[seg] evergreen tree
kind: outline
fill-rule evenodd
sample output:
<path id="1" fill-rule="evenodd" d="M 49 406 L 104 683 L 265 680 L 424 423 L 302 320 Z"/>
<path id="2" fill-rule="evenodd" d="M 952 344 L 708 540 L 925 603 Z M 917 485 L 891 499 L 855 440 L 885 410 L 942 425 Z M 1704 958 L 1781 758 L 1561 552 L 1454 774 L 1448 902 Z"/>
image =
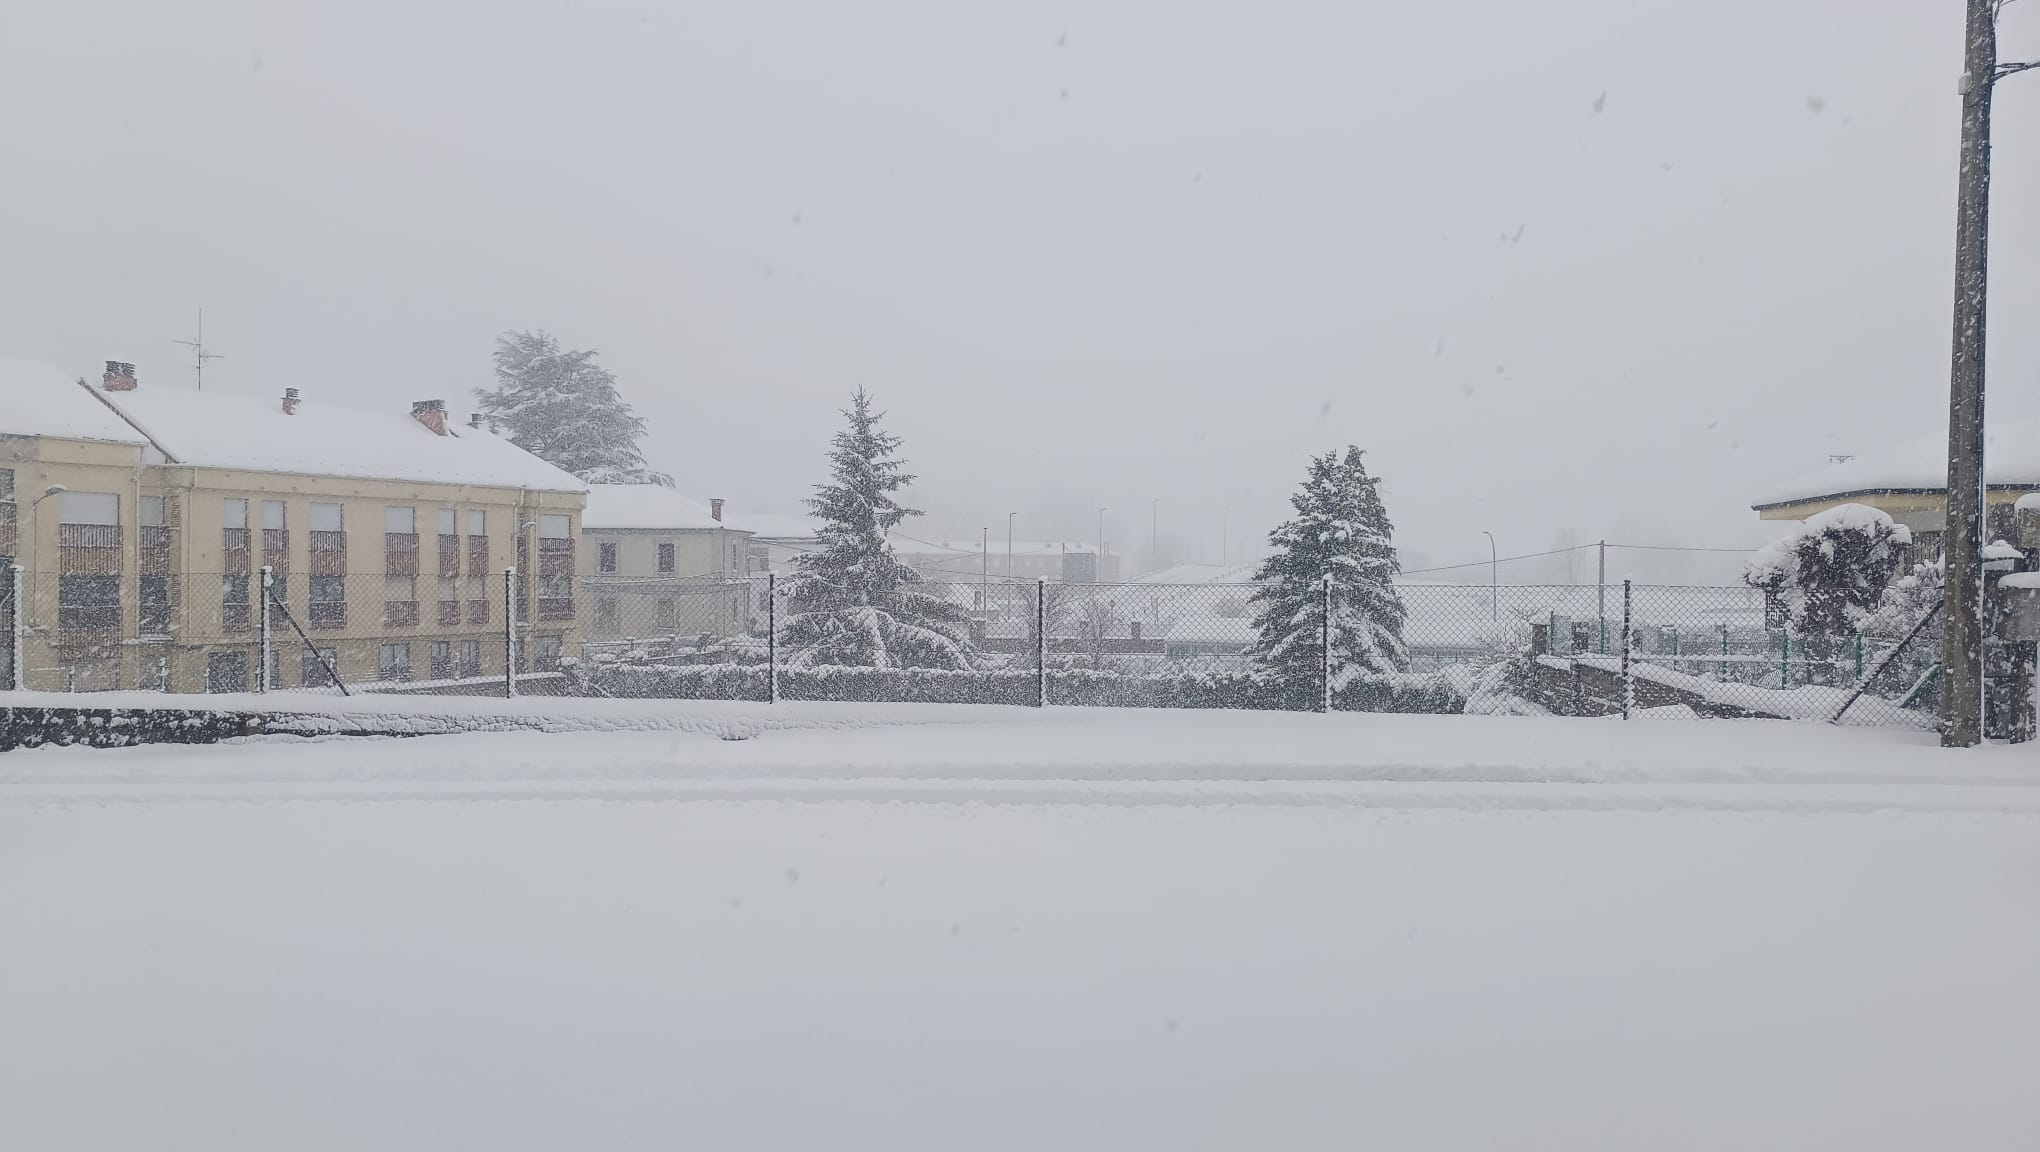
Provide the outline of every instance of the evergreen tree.
<path id="1" fill-rule="evenodd" d="M 1360 449 L 1349 446 L 1342 457 L 1335 451 L 1313 459 L 1304 485 L 1291 499 L 1296 516 L 1270 533 L 1272 552 L 1254 574 L 1261 587 L 1250 597 L 1258 639 L 1251 650 L 1264 673 L 1279 681 L 1301 701 L 1319 691 L 1323 651 L 1324 577 L 1331 576 L 1331 656 L 1334 692 L 1364 675 L 1405 671 L 1409 660 L 1402 634 L 1406 612 L 1392 579 L 1400 567 L 1392 541 L 1392 527 L 1378 491 L 1378 480 L 1366 473 Z"/>
<path id="2" fill-rule="evenodd" d="M 867 393 L 860 387 L 845 415 L 849 425 L 834 435 L 830 454 L 831 482 L 818 485 L 807 504 L 820 520 L 817 551 L 801 555 L 786 585 L 789 616 L 781 638 L 793 651 L 789 666 L 832 665 L 965 669 L 977 663 L 966 609 L 927 586 L 919 572 L 897 561 L 886 534 L 917 511 L 901 507 L 892 494 L 913 481 L 895 455 L 901 438 L 882 430 Z"/>
<path id="3" fill-rule="evenodd" d="M 1876 611 L 1888 588 L 1904 566 L 1911 537 L 1908 529 L 1880 510 L 1857 504 L 1842 504 L 1807 519 L 1794 534 L 1761 549 L 1752 557 L 1745 574 L 1746 583 L 1763 590 L 1774 607 L 1782 612 L 1795 632 L 1818 636 L 1843 636 L 1857 629 Z"/>
<path id="4" fill-rule="evenodd" d="M 638 447 L 645 425 L 618 393 L 613 373 L 597 364 L 594 350 L 563 349 L 549 332 L 512 332 L 497 337 L 494 361 L 497 388 L 475 390 L 483 415 L 506 426 L 511 442 L 589 483 L 673 485 L 670 476 L 649 470 Z"/>

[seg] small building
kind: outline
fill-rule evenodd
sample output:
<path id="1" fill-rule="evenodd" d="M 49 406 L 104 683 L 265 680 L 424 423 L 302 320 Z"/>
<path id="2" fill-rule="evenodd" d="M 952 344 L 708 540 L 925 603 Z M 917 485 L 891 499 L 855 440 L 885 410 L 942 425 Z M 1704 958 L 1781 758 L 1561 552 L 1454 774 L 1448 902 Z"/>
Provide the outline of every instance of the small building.
<path id="1" fill-rule="evenodd" d="M 589 485 L 580 567 L 585 593 L 582 614 L 583 639 L 592 650 L 662 638 L 676 641 L 706 636 L 719 639 L 748 633 L 753 613 L 751 533 L 724 520 L 724 500 L 712 498 L 705 506 L 664 485 Z"/>
<path id="2" fill-rule="evenodd" d="M 504 570 L 515 565 L 522 670 L 548 671 L 579 646 L 573 569 L 584 483 L 480 427 L 449 427 L 443 402 L 430 399 L 387 411 L 302 402 L 295 388 L 275 398 L 141 386 L 131 365 L 110 362 L 97 389 L 54 370 L 14 371 L 8 425 L 46 429 L 28 458 L 15 437 L 13 488 L 64 486 L 56 515 L 35 516 L 29 544 L 16 550 L 27 571 L 28 687 L 232 691 L 256 687 L 264 566 L 271 570 L 272 657 L 265 679 L 271 687 L 323 687 L 335 673 L 350 685 L 491 677 L 504 673 Z M 114 423 L 93 426 L 108 438 L 125 428 L 126 442 L 79 437 L 82 399 Z"/>
<path id="3" fill-rule="evenodd" d="M 1883 449 L 1831 463 L 1826 467 L 1777 485 L 1752 507 L 1764 520 L 1802 520 L 1844 503 L 1863 504 L 1884 511 L 1913 532 L 1913 560 L 1923 562 L 1939 558 L 1946 524 L 1947 438 L 1945 432 L 1935 432 Z M 2022 494 L 2040 490 L 2040 419 L 1990 425 L 1986 439 L 1986 538 L 2013 538 L 2013 506 Z"/>
<path id="4" fill-rule="evenodd" d="M 895 535 L 891 539 L 897 559 L 920 572 L 928 581 L 971 582 L 979 579 L 1032 581 L 1041 579 L 1073 583 L 1114 583 L 1120 581 L 1120 556 L 1107 550 L 1102 556 L 1094 543 L 1018 541 L 1009 544 L 1003 539 L 969 543 L 935 542 Z"/>

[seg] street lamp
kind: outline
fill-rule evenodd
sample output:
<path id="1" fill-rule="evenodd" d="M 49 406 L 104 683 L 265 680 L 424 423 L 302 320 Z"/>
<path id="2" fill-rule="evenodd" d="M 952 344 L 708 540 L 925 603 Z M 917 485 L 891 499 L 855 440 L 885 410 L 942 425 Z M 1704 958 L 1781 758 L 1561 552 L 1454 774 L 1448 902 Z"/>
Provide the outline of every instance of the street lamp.
<path id="1" fill-rule="evenodd" d="M 1495 539 L 1490 531 L 1483 530 L 1483 534 L 1489 539 L 1491 548 L 1491 621 L 1498 620 L 1498 560 Z"/>
<path id="2" fill-rule="evenodd" d="M 68 489 L 63 484 L 52 484 L 47 487 L 42 494 L 34 499 L 29 506 L 29 522 L 25 529 L 28 539 L 33 547 L 36 540 L 35 530 L 37 525 L 34 514 L 36 510 L 43 501 L 51 497 L 65 493 Z"/>
<path id="3" fill-rule="evenodd" d="M 1098 512 L 1097 555 L 1095 578 L 1103 581 L 1104 533 L 1104 519 L 1107 508 L 1101 506 Z"/>
<path id="4" fill-rule="evenodd" d="M 1013 552 L 1013 524 L 1018 512 L 1009 512 L 1008 535 L 1008 565 L 1005 575 L 1008 581 L 1012 580 L 1014 576 L 1013 565 L 1014 561 Z"/>
<path id="5" fill-rule="evenodd" d="M 1161 566 L 1158 545 L 1158 516 L 1159 498 L 1155 498 L 1152 502 L 1151 511 L 1151 563 L 1155 570 L 1159 571 Z"/>

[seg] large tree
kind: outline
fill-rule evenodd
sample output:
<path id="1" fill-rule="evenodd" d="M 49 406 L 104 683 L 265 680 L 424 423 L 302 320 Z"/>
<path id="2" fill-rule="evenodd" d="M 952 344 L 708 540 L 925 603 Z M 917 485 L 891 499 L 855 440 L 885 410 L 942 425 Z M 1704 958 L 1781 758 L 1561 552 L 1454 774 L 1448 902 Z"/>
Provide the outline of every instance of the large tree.
<path id="1" fill-rule="evenodd" d="M 1334 692 L 1361 676 L 1406 670 L 1409 658 L 1402 634 L 1406 612 L 1392 578 L 1400 571 L 1389 518 L 1378 490 L 1378 479 L 1367 474 L 1361 450 L 1350 445 L 1342 455 L 1334 450 L 1312 460 L 1303 487 L 1291 498 L 1295 516 L 1270 533 L 1271 551 L 1253 577 L 1261 586 L 1250 599 L 1258 638 L 1251 651 L 1263 671 L 1302 699 L 1319 688 L 1324 648 L 1324 579 L 1331 577 L 1330 645 Z"/>
<path id="2" fill-rule="evenodd" d="M 860 387 L 844 414 L 848 425 L 834 435 L 829 456 L 831 481 L 817 486 L 807 503 L 820 522 L 817 550 L 801 555 L 785 587 L 789 614 L 781 639 L 792 651 L 791 666 L 836 665 L 962 669 L 976 665 L 967 610 L 926 583 L 919 572 L 898 561 L 887 538 L 888 532 L 918 512 L 899 505 L 893 494 L 913 481 L 896 455 L 901 438 L 883 430 L 868 394 Z"/>
<path id="3" fill-rule="evenodd" d="M 638 446 L 646 426 L 619 394 L 613 374 L 597 363 L 595 350 L 564 349 L 549 332 L 511 332 L 498 336 L 494 353 L 495 389 L 475 389 L 482 414 L 505 427 L 513 443 L 589 483 L 622 484 L 655 484 L 672 487 L 670 476 L 650 470 Z"/>
<path id="4" fill-rule="evenodd" d="M 1909 530 L 1881 510 L 1847 502 L 1813 516 L 1789 535 L 1755 552 L 1746 569 L 1745 582 L 1765 591 L 1771 609 L 1784 615 L 1794 631 L 1819 636 L 1841 636 L 1857 630 L 1876 611 L 1887 589 L 1906 564 L 1911 538 Z"/>

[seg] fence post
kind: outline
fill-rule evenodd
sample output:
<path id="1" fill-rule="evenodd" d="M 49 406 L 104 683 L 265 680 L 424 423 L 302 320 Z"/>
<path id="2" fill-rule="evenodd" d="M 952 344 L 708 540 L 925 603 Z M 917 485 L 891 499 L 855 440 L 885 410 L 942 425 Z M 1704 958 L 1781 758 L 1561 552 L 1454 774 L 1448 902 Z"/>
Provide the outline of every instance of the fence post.
<path id="1" fill-rule="evenodd" d="M 259 569 L 260 591 L 259 595 L 258 664 L 255 690 L 259 693 L 267 691 L 273 649 L 270 606 L 273 569 L 271 565 L 264 564 Z"/>
<path id="2" fill-rule="evenodd" d="M 518 573 L 515 565 L 504 569 L 504 610 L 505 632 L 504 637 L 506 662 L 504 683 L 506 699 L 516 696 L 516 667 L 517 657 L 515 600 L 515 586 Z"/>
<path id="3" fill-rule="evenodd" d="M 1325 573 L 1321 582 L 1321 689 L 1320 712 L 1328 715 L 1332 710 L 1332 665 L 1331 642 L 1332 582 L 1331 573 Z"/>
<path id="4" fill-rule="evenodd" d="M 1787 689 L 1791 688 L 1790 655 L 1790 638 L 1789 629 L 1781 630 L 1781 687 Z"/>
<path id="5" fill-rule="evenodd" d="M 1721 635 L 1720 653 L 1723 658 L 1718 667 L 1718 678 L 1723 681 L 1727 680 L 1729 676 L 1728 663 L 1727 658 L 1730 654 L 1730 630 L 1728 624 L 1720 625 Z"/>
<path id="6" fill-rule="evenodd" d="M 1623 695 L 1622 706 L 1622 715 L 1625 720 L 1631 719 L 1634 704 L 1634 681 L 1632 669 L 1633 640 L 1632 593 L 1632 579 L 1624 577 L 1623 586 L 1623 598 L 1621 673 Z"/>
<path id="7" fill-rule="evenodd" d="M 767 645 L 768 665 L 768 703 L 776 704 L 779 699 L 777 630 L 776 621 L 776 573 L 768 573 L 767 580 L 768 603 L 767 607 L 768 641 Z"/>
<path id="8" fill-rule="evenodd" d="M 11 650 L 10 687 L 14 691 L 25 690 L 25 668 L 26 600 L 24 593 L 24 567 L 14 563 L 10 568 L 10 594 L 12 601 L 10 646 Z"/>
<path id="9" fill-rule="evenodd" d="M 1038 578 L 1037 599 L 1037 691 L 1036 707 L 1046 707 L 1048 695 L 1048 676 L 1047 661 L 1048 651 L 1046 603 L 1047 583 L 1044 577 Z"/>
<path id="10" fill-rule="evenodd" d="M 1857 630 L 1854 634 L 1854 652 L 1855 680 L 1859 682 L 1863 679 L 1865 655 L 1864 637 L 1861 631 Z"/>

